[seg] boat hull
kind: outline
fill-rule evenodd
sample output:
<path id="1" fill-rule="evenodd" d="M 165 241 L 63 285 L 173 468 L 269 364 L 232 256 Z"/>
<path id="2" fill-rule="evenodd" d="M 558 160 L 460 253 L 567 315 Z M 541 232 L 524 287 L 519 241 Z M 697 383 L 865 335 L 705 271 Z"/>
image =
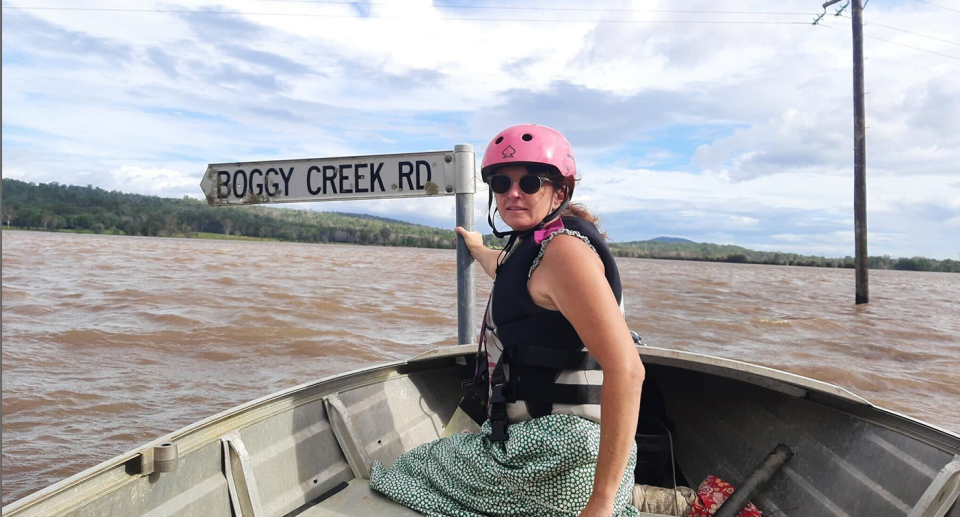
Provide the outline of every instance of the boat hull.
<path id="1" fill-rule="evenodd" d="M 331 377 L 272 394 L 188 426 L 4 507 L 2 516 L 95 515 L 254 515 L 258 516 L 313 515 L 407 515 L 411 512 L 369 491 L 365 481 L 373 460 L 389 465 L 405 451 L 442 436 L 462 393 L 460 378 L 474 350 L 463 346 L 437 349 L 407 361 L 386 364 Z M 790 516 L 848 515 L 893 516 L 936 515 L 937 503 L 949 517 L 960 517 L 960 507 L 949 500 L 953 478 L 948 466 L 960 456 L 960 435 L 876 407 L 841 388 L 799 376 L 741 362 L 671 350 L 639 347 L 649 375 L 661 389 L 669 418 L 677 425 L 674 451 L 680 473 L 695 485 L 710 473 L 734 483 L 741 481 L 777 443 L 787 443 L 796 454 L 752 499 L 763 511 Z M 166 442 L 177 444 L 180 458 L 175 472 L 142 474 L 141 451 Z"/>

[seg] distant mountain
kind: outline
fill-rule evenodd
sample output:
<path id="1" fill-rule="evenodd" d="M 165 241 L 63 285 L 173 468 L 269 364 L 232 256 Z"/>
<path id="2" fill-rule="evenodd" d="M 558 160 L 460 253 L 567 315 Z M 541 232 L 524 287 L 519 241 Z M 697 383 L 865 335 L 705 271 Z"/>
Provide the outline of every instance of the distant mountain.
<path id="1" fill-rule="evenodd" d="M 645 241 L 611 242 L 610 247 L 614 255 L 618 257 L 699 261 L 818 267 L 843 268 L 855 268 L 854 257 L 835 258 L 802 255 L 794 253 L 756 251 L 738 246 L 694 242 L 686 239 L 662 237 Z M 869 257 L 868 264 L 869 269 L 889 269 L 923 271 L 960 272 L 960 262 L 949 259 L 941 261 L 920 257 L 894 259 L 888 256 Z"/>
<path id="2" fill-rule="evenodd" d="M 671 237 L 661 236 L 656 238 L 648 240 L 647 242 L 670 243 L 688 243 L 695 244 L 697 242 L 682 238 Z"/>

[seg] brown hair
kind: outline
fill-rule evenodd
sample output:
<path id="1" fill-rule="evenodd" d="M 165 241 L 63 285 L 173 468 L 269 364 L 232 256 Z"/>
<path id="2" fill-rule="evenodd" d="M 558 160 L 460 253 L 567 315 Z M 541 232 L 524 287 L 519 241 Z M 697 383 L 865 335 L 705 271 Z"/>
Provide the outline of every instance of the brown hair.
<path id="1" fill-rule="evenodd" d="M 527 167 L 530 172 L 548 177 L 553 181 L 557 188 L 564 192 L 566 200 L 571 198 L 578 180 L 571 176 L 562 176 L 557 173 L 556 169 L 548 166 L 533 165 Z M 577 217 L 585 220 L 593 224 L 599 229 L 602 222 L 596 215 L 589 211 L 586 206 L 581 203 L 575 203 L 571 202 L 566 206 L 561 214 L 561 217 Z M 608 239 L 605 231 L 601 231 L 600 234 L 604 240 Z"/>

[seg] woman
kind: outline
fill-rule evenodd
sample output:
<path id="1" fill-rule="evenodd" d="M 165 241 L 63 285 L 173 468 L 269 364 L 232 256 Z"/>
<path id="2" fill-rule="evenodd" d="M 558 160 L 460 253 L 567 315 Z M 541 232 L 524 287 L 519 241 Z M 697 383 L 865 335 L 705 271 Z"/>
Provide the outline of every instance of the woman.
<path id="1" fill-rule="evenodd" d="M 481 173 L 510 232 L 495 234 L 511 236 L 504 251 L 486 249 L 479 233 L 457 228 L 477 262 L 495 280 L 481 335 L 488 352 L 489 370 L 478 378 L 489 379 L 488 417 L 479 434 L 461 434 L 424 445 L 402 456 L 388 472 L 376 464 L 370 485 L 401 503 L 431 515 L 632 515 L 637 511 L 626 504 L 633 486 L 634 442 L 644 370 L 620 310 L 620 284 L 616 264 L 594 223 L 597 219 L 582 206 L 569 204 L 576 182 L 576 167 L 571 146 L 560 133 L 540 125 L 511 126 L 494 137 L 484 153 Z"/>

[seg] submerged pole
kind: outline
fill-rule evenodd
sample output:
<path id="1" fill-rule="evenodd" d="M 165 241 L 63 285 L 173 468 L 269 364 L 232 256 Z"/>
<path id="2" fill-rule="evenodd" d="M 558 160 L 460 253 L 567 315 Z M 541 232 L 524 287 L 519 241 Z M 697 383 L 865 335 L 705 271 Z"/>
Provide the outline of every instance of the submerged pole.
<path id="1" fill-rule="evenodd" d="M 855 170 L 854 188 L 856 289 L 855 304 L 869 303 L 866 203 L 866 167 L 864 79 L 863 58 L 862 5 L 861 0 L 852 0 L 853 61 Z"/>
<path id="2" fill-rule="evenodd" d="M 475 330 L 475 290 L 474 259 L 465 244 L 463 237 L 457 234 L 457 276 L 458 344 L 473 344 L 473 337 Z M 459 144 L 454 147 L 454 157 L 456 168 L 455 186 L 456 202 L 456 225 L 470 231 L 474 231 L 474 196 L 476 189 L 475 171 L 476 171 L 475 155 L 472 144 Z"/>

